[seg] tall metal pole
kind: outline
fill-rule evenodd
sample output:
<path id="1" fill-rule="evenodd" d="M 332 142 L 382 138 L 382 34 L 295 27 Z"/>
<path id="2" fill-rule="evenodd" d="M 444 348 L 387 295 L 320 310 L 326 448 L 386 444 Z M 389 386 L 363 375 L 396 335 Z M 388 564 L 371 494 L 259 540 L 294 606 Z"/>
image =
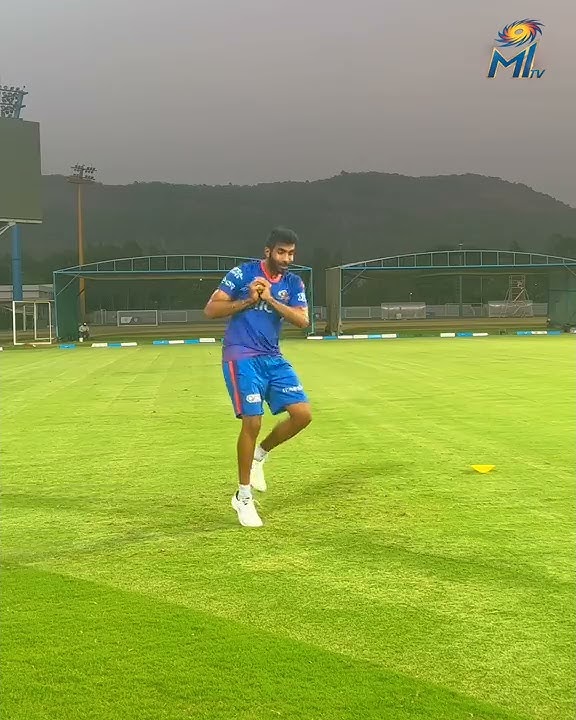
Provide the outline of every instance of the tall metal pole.
<path id="1" fill-rule="evenodd" d="M 83 202 L 83 185 L 94 183 L 94 177 L 96 168 L 79 164 L 72 167 L 73 174 L 68 179 L 68 181 L 77 185 L 77 232 L 78 254 L 78 265 L 81 266 L 85 264 L 84 245 Z M 79 277 L 79 313 L 80 319 L 83 323 L 86 318 L 86 293 L 85 278 Z"/>
<path id="2" fill-rule="evenodd" d="M 463 314 L 463 290 L 462 277 L 462 273 L 460 273 L 459 278 L 459 317 L 462 318 Z M 463 263 L 462 250 L 462 243 L 459 244 L 460 253 L 459 258 L 459 263 L 461 267 Z"/>
<path id="3" fill-rule="evenodd" d="M 13 301 L 23 301 L 22 266 L 20 236 L 20 228 L 16 223 L 12 228 L 12 275 L 13 297 Z"/>
<path id="4" fill-rule="evenodd" d="M 314 301 L 314 283 L 313 270 L 311 267 L 309 281 L 310 279 L 310 287 L 309 292 L 311 308 L 310 317 L 310 333 L 314 335 L 316 323 L 315 324 Z"/>
<path id="5" fill-rule="evenodd" d="M 84 265 L 84 248 L 83 225 L 82 188 L 84 183 L 77 183 L 77 214 L 78 236 L 78 262 L 80 266 Z M 86 313 L 85 279 L 80 276 L 79 283 L 80 319 L 83 323 L 85 321 Z"/>

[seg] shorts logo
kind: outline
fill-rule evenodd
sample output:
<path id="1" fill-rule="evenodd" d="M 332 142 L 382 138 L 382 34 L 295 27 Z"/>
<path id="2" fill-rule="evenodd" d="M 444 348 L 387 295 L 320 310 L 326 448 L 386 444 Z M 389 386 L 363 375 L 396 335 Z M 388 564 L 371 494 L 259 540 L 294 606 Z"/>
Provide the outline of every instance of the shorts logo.
<path id="1" fill-rule="evenodd" d="M 299 392 L 303 390 L 303 386 L 301 385 L 296 385 L 298 386 L 294 386 L 283 388 L 282 391 L 284 393 Z"/>
<path id="2" fill-rule="evenodd" d="M 257 403 L 261 402 L 261 395 L 257 393 L 255 394 L 250 394 L 246 396 L 246 402 L 249 403 Z"/>

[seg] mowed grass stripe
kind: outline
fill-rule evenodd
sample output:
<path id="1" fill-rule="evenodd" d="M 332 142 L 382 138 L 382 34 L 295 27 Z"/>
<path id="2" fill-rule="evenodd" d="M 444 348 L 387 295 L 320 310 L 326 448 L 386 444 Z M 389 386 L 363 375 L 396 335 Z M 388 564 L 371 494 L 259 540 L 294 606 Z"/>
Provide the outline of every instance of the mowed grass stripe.
<path id="1" fill-rule="evenodd" d="M 4 607 L 4 639 L 13 649 L 8 672 L 4 674 L 2 704 L 7 718 L 76 720 L 79 716 L 101 720 L 179 720 L 183 718 L 261 720 L 276 717 L 325 720 L 363 718 L 409 720 L 424 718 L 495 720 L 526 720 L 522 715 L 497 709 L 441 687 L 418 681 L 370 663 L 357 661 L 291 640 L 205 615 L 202 611 L 172 606 L 168 603 L 32 569 L 12 568 L 4 571 L 4 587 L 22 596 L 22 602 Z"/>

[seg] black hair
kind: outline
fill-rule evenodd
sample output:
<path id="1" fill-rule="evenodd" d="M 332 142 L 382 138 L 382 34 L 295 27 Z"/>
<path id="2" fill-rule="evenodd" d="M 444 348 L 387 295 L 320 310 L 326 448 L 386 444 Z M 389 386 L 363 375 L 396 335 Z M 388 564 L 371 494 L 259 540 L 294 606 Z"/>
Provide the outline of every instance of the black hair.
<path id="1" fill-rule="evenodd" d="M 279 244 L 296 245 L 298 242 L 298 236 L 293 230 L 283 227 L 275 227 L 270 233 L 266 242 L 266 247 L 272 250 Z"/>

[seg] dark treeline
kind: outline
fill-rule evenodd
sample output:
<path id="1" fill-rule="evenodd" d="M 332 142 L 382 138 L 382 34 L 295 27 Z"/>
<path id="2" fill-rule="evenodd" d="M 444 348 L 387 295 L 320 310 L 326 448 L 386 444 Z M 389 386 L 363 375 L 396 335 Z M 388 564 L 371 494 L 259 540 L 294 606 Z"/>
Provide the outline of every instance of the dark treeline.
<path id="1" fill-rule="evenodd" d="M 377 173 L 341 174 L 331 179 L 309 182 L 283 182 L 249 186 L 192 186 L 137 182 L 123 187 L 96 184 L 85 191 L 86 261 L 169 253 L 260 256 L 268 229 L 280 223 L 294 228 L 301 238 L 297 262 L 314 267 L 316 304 L 323 304 L 325 292 L 324 269 L 343 262 L 437 249 L 482 248 L 539 252 L 569 257 L 576 256 L 576 210 L 525 186 L 476 175 L 417 178 Z M 51 283 L 53 270 L 77 265 L 74 190 L 62 176 L 44 177 L 44 225 L 22 228 L 24 283 Z M 201 307 L 215 281 L 194 279 L 183 281 L 165 281 L 89 283 L 88 309 Z M 431 303 L 452 302 L 458 297 L 457 278 L 379 274 L 357 280 L 345 294 L 345 304 L 360 305 L 407 299 Z M 464 277 L 463 294 L 465 303 L 504 297 L 508 279 Z M 7 233 L 2 238 L 6 252 L 0 258 L 0 284 L 12 282 Z M 529 279 L 532 299 L 546 301 L 544 279 L 534 276 Z"/>

